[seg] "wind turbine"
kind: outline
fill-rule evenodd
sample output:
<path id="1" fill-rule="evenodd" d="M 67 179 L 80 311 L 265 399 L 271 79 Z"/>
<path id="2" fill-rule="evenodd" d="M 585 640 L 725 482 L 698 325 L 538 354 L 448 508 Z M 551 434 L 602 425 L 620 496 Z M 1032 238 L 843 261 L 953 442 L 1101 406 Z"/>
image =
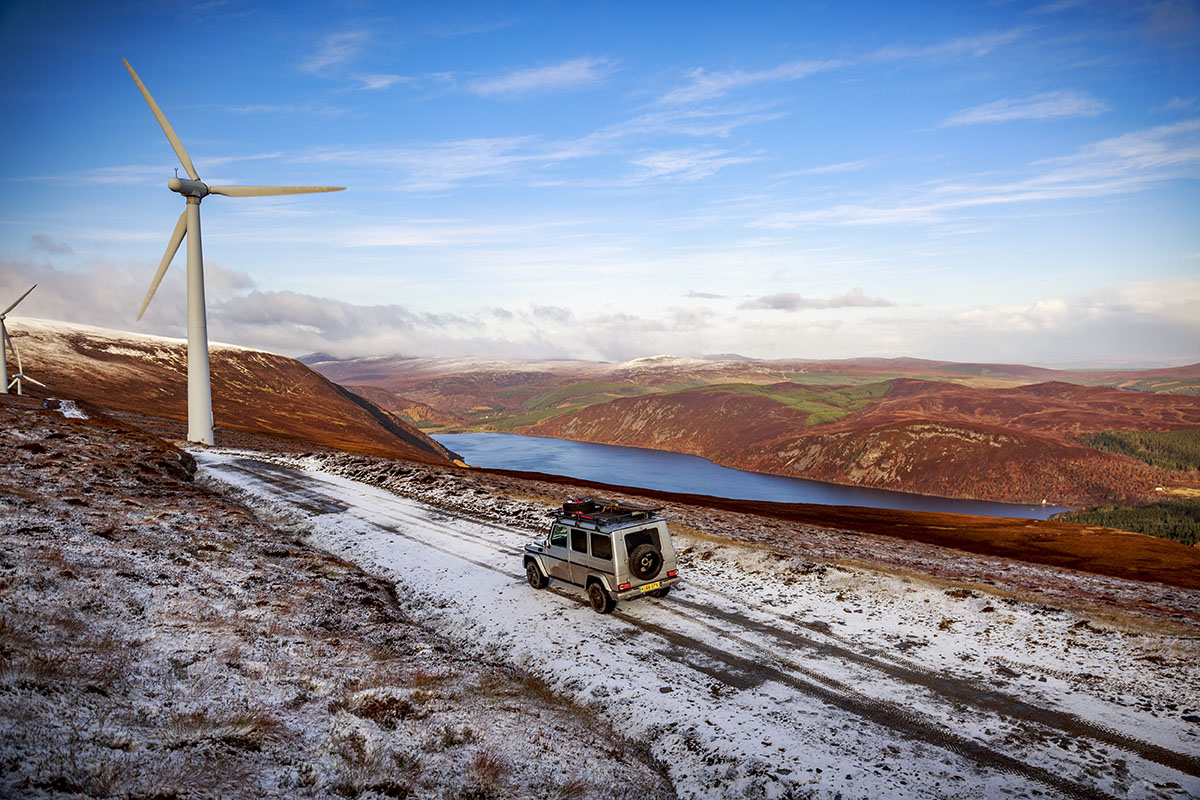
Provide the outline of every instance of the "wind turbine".
<path id="1" fill-rule="evenodd" d="M 36 283 L 0 313 L 0 392 L 7 393 L 14 384 L 18 395 L 22 394 L 22 381 L 27 381 L 44 387 L 45 385 L 34 379 L 24 375 L 18 351 L 7 330 L 5 322 L 6 316 L 36 288 Z M 8 371 L 8 355 L 10 350 L 16 360 L 18 370 L 10 382 Z"/>
<path id="2" fill-rule="evenodd" d="M 201 200 L 210 194 L 237 197 L 268 196 L 337 191 L 346 187 L 288 186 L 209 186 L 202 182 L 181 141 L 141 80 L 127 60 L 122 59 L 126 67 L 164 132 L 189 179 L 182 179 L 177 176 L 168 180 L 167 188 L 184 196 L 187 204 L 179 218 L 137 317 L 140 321 L 185 235 L 188 239 L 187 253 L 188 425 L 188 440 L 210 445 L 214 444 L 209 360 L 199 208 Z"/>

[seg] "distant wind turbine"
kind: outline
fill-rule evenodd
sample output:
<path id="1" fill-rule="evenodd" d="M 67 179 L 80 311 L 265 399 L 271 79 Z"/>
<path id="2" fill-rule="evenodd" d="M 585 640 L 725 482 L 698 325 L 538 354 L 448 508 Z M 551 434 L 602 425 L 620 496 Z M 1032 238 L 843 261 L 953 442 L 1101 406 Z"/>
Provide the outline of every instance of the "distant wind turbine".
<path id="1" fill-rule="evenodd" d="M 214 444 L 209 360 L 199 208 L 202 199 L 211 194 L 233 197 L 267 196 L 337 191 L 345 187 L 284 186 L 209 186 L 202 182 L 179 138 L 137 74 L 126 59 L 122 60 L 165 134 L 189 179 L 171 178 L 167 183 L 168 188 L 184 196 L 188 205 L 179 218 L 137 317 L 142 317 L 184 237 L 188 237 L 187 257 L 188 419 L 188 440 L 210 445 Z"/>
<path id="2" fill-rule="evenodd" d="M 44 388 L 44 384 L 24 374 L 19 353 L 7 330 L 5 321 L 7 315 L 34 290 L 38 284 L 35 284 L 0 313 L 0 392 L 8 393 L 15 384 L 18 396 L 22 394 L 23 382 L 27 381 Z M 17 364 L 17 371 L 10 382 L 8 371 L 8 355 L 11 352 Z"/>

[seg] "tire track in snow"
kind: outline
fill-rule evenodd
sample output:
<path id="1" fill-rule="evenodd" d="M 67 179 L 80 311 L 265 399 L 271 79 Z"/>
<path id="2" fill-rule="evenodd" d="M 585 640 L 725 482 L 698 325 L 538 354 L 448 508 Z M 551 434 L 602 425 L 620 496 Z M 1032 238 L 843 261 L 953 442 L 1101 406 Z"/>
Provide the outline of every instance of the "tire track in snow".
<path id="1" fill-rule="evenodd" d="M 832 657 L 882 673 L 901 683 L 923 687 L 948 701 L 972 706 L 980 710 L 1047 728 L 1078 738 L 1086 738 L 1121 749 L 1193 777 L 1200 777 L 1200 758 L 1177 752 L 1124 733 L 1116 729 L 1086 720 L 1072 713 L 1033 705 L 1013 695 L 987 688 L 959 679 L 953 679 L 898 657 L 881 659 L 836 643 L 815 639 L 802 633 L 767 623 L 750 621 L 746 616 L 719 608 L 713 604 L 698 602 L 675 596 L 670 605 L 683 606 L 733 625 L 739 629 L 771 637 L 789 649 L 799 647 L 823 657 Z M 483 537 L 474 537 L 437 524 L 439 515 L 488 529 L 504 536 L 513 536 L 513 529 L 478 520 L 457 512 L 431 507 L 431 518 L 419 517 L 398 501 L 393 511 L 410 523 L 440 535 L 448 535 L 463 541 L 479 542 Z M 746 642 L 750 646 L 800 671 L 811 679 L 846 692 L 854 691 L 850 686 L 796 663 L 793 658 L 781 656 L 773 650 Z M 755 609 L 754 613 L 771 617 L 803 627 L 804 623 L 764 609 Z M 715 626 L 704 625 L 721 636 L 731 635 L 729 631 Z M 437 548 L 441 552 L 461 558 L 461 554 Z M 841 639 L 830 632 L 822 635 L 834 640 Z M 497 552 L 510 553 L 514 551 L 496 546 Z M 737 600 L 724 592 L 718 592 L 733 602 Z M 689 621 L 704 624 L 692 616 Z M 672 613 L 669 606 L 662 606 L 665 611 Z M 639 620 L 628 618 L 635 626 Z"/>
<path id="2" fill-rule="evenodd" d="M 685 606 L 757 633 L 767 633 L 777 641 L 860 665 L 884 674 L 902 683 L 921 686 L 948 700 L 971 705 L 981 710 L 1055 729 L 1071 736 L 1086 738 L 1113 746 L 1194 777 L 1200 776 L 1200 759 L 1130 736 L 1110 727 L 1091 722 L 1071 713 L 1033 705 L 1012 695 L 984 688 L 966 681 L 949 678 L 914 664 L 903 665 L 878 659 L 837 644 L 822 642 L 802 634 L 767 625 L 751 627 L 737 614 L 706 604 L 678 598 L 674 604 Z M 726 630 L 715 628 L 726 635 L 730 635 Z"/>
<path id="3" fill-rule="evenodd" d="M 828 705 L 896 731 L 906 737 L 962 756 L 982 767 L 1027 778 L 1073 798 L 1107 798 L 1111 795 L 995 750 L 982 743 L 939 728 L 929 720 L 890 701 L 870 697 L 837 680 L 796 663 L 794 659 L 756 643 L 714 622 L 697 618 L 700 614 L 792 647 L 800 647 L 877 671 L 903 684 L 917 685 L 942 697 L 992 713 L 1106 743 L 1189 775 L 1200 774 L 1199 760 L 1089 722 L 1071 714 L 1040 708 L 999 692 L 985 690 L 913 665 L 901 666 L 769 624 L 755 622 L 712 605 L 677 598 L 670 604 L 691 609 L 690 615 L 664 605 L 658 608 L 767 656 L 774 664 L 751 660 L 661 625 L 619 611 L 613 616 L 646 633 L 661 637 L 671 647 L 660 655 L 740 690 L 771 680 L 819 700 Z M 468 556 L 354 511 L 353 505 L 329 492 L 338 489 L 298 470 L 241 457 L 231 463 L 206 465 L 214 471 L 231 470 L 250 476 L 285 503 L 316 514 L 343 513 L 390 534 L 522 583 L 513 571 Z M 513 536 L 513 530 L 432 506 L 428 517 L 413 515 L 410 506 L 418 501 L 396 499 L 388 513 L 404 524 L 513 557 L 519 555 L 519 548 L 503 546 L 487 537 L 462 533 L 435 519 L 439 515 L 491 530 L 503 536 Z M 588 605 L 576 592 L 560 589 L 554 593 L 582 606 Z M 708 660 L 698 664 L 695 655 Z"/>

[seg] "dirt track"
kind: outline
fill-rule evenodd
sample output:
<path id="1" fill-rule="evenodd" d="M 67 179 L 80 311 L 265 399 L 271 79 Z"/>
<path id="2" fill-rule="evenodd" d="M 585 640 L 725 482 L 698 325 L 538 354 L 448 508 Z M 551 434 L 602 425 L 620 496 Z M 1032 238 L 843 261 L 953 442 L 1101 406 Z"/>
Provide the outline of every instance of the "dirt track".
<path id="1" fill-rule="evenodd" d="M 707 576 L 694 576 L 687 591 L 661 602 L 623 605 L 616 616 L 623 630 L 604 632 L 597 647 L 646 650 L 674 665 L 669 685 L 702 687 L 687 696 L 690 720 L 727 713 L 730 705 L 753 717 L 760 714 L 775 740 L 806 742 L 816 734 L 809 715 L 830 716 L 859 729 L 857 745 L 869 750 L 878 739 L 906 748 L 918 743 L 936 748 L 942 755 L 923 758 L 923 769 L 945 776 L 969 763 L 974 786 L 1009 786 L 1015 779 L 1019 796 L 1037 785 L 1065 797 L 1088 798 L 1123 796 L 1132 788 L 1127 772 L 1157 774 L 1159 785 L 1200 788 L 1200 762 L 1186 747 L 1147 740 L 1133 721 L 1116 727 L 1087 719 L 1053 696 L 1031 697 L 1025 690 L 997 688 L 987 677 L 960 678 L 908 658 L 896 648 L 873 648 L 854 638 L 833 633 L 826 621 L 746 603 L 746 598 Z M 424 510 L 406 500 L 359 489 L 280 466 L 239 460 L 208 465 L 217 475 L 225 474 L 276 502 L 317 519 L 342 518 L 341 533 L 329 540 L 351 557 L 386 571 L 389 564 L 424 560 L 427 569 L 463 576 L 469 584 L 495 585 L 503 596 L 514 583 L 521 594 L 511 601 L 526 610 L 534 593 L 523 586 L 515 546 L 524 537 L 507 529 L 449 512 Z M 419 607 L 454 608 L 455 627 L 471 629 L 502 651 L 521 651 L 522 642 L 470 616 L 480 613 L 458 580 L 444 592 L 436 585 L 410 584 L 413 595 L 435 594 L 412 601 Z M 701 727 L 691 740 L 701 759 L 727 764 L 730 746 L 743 749 L 740 758 L 765 758 L 731 730 L 706 731 Z M 560 603 L 589 616 L 577 591 L 559 588 Z M 754 698 L 765 692 L 773 695 L 773 711 L 757 711 Z M 1170 788 L 1143 794 L 1144 780 L 1135 796 L 1178 797 Z M 1005 666 L 991 674 L 1006 686 L 1014 672 Z M 387 554 L 401 545 L 408 555 L 399 562 Z M 809 709 L 801 714 L 788 709 L 797 701 Z M 603 674 L 576 680 L 605 683 Z M 1093 753 L 1105 754 L 1099 765 L 1090 759 Z M 853 756 L 843 750 L 838 757 L 853 762 Z M 621 714 L 609 708 L 620 728 Z M 499 613 L 488 604 L 481 613 Z"/>

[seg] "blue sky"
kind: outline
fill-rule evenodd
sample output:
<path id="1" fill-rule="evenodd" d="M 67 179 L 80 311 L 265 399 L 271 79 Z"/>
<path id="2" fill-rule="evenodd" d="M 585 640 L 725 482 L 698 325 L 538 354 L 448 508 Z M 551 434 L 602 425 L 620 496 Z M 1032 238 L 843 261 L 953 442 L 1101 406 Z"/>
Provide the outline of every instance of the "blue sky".
<path id="1" fill-rule="evenodd" d="M 1054 364 L 1162 364 L 1200 361 L 1200 4 L 1195 2 L 769 3 L 265 3 L 214 2 L 4 3 L 1 9 L 0 293 L 14 295 L 38 281 L 19 313 L 166 335 L 184 335 L 183 251 L 141 323 L 133 320 L 184 201 L 164 186 L 179 164 L 120 60 L 127 57 L 172 122 L 206 183 L 346 185 L 346 192 L 279 198 L 207 198 L 202 206 L 210 333 L 217 340 L 297 354 L 320 350 L 343 356 L 391 354 L 620 360 L 655 354 L 739 353 L 762 358 L 900 356 Z"/>

